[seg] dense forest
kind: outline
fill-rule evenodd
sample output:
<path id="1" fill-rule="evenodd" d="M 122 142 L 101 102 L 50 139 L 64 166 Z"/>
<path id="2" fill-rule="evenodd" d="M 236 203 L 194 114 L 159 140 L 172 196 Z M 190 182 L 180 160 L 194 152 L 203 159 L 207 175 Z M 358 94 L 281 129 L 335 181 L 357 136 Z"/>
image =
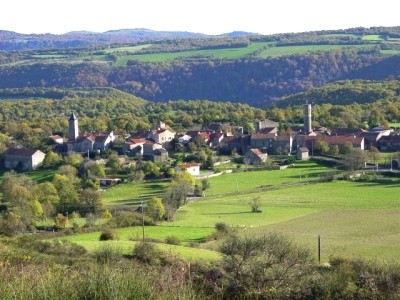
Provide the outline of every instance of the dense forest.
<path id="1" fill-rule="evenodd" d="M 101 34 L 82 32 L 76 32 L 64 35 L 24 35 L 4 31 L 0 31 L 0 46 L 5 43 L 41 43 L 31 47 L 17 47 L 12 51 L 0 51 L 0 89 L 21 88 L 54 88 L 58 89 L 83 88 L 115 88 L 153 102 L 163 102 L 193 99 L 245 103 L 258 107 L 266 107 L 272 104 L 275 100 L 341 80 L 382 80 L 400 78 L 400 68 L 399 43 L 400 27 L 375 27 L 373 28 L 355 28 L 344 30 L 277 34 L 268 36 L 239 32 L 218 36 L 208 36 L 177 32 L 156 32 L 144 29 L 111 31 Z M 141 55 L 155 55 L 159 58 L 153 61 L 140 59 Z M 242 51 L 242 55 L 230 56 L 230 51 Z M 164 56 L 171 53 L 177 56 Z M 63 42 L 72 44 L 62 46 Z"/>
<path id="2" fill-rule="evenodd" d="M 0 88 L 47 87 L 65 88 L 86 87 L 114 87 L 152 101 L 157 101 L 203 99 L 246 103 L 259 107 L 269 105 L 273 99 L 281 97 L 339 80 L 360 78 L 381 80 L 387 78 L 400 76 L 400 71 L 397 67 L 400 63 L 400 56 L 383 56 L 373 50 L 367 51 L 358 51 L 351 49 L 263 59 L 249 58 L 232 60 L 200 59 L 194 60 L 190 59 L 161 63 L 150 63 L 131 61 L 127 67 L 116 68 L 108 64 L 100 63 L 60 64 L 52 64 L 44 63 L 0 66 Z"/>

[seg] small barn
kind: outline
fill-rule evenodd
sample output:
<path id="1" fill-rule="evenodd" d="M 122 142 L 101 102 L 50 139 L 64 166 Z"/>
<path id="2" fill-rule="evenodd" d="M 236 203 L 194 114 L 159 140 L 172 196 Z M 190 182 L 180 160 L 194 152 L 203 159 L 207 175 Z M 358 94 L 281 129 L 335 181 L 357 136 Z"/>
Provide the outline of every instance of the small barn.
<path id="1" fill-rule="evenodd" d="M 309 158 L 309 149 L 306 147 L 299 147 L 297 150 L 297 159 L 300 160 L 308 160 Z"/>

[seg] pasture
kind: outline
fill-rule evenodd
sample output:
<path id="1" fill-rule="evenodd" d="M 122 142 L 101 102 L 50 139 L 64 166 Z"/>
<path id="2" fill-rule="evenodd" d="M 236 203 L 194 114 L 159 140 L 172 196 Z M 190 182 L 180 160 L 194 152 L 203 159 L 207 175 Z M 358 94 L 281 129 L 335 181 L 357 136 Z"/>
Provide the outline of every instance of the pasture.
<path id="1" fill-rule="evenodd" d="M 169 183 L 168 181 L 153 181 L 151 182 L 131 183 L 123 184 L 115 186 L 109 188 L 104 191 L 103 196 L 104 201 L 108 204 L 136 204 L 141 201 L 146 201 L 154 197 L 161 197 L 165 189 Z"/>
<path id="2" fill-rule="evenodd" d="M 315 253 L 317 234 L 322 236 L 322 262 L 327 262 L 330 256 L 359 257 L 374 259 L 398 260 L 398 253 L 400 249 L 400 200 L 398 196 L 400 189 L 398 180 L 391 183 L 379 183 L 348 181 L 337 181 L 318 183 L 311 183 L 298 178 L 298 171 L 305 175 L 307 170 L 310 177 L 325 171 L 324 168 L 311 162 L 302 162 L 299 167 L 277 171 L 255 171 L 229 174 L 208 179 L 215 190 L 216 184 L 220 179 L 219 187 L 226 185 L 229 180 L 235 183 L 229 187 L 225 187 L 224 194 L 215 193 L 212 197 L 194 199 L 185 206 L 179 209 L 173 221 L 154 226 L 145 227 L 145 237 L 163 242 L 167 236 L 177 236 L 182 242 L 181 246 L 159 245 L 189 260 L 193 260 L 197 257 L 204 259 L 218 259 L 218 254 L 212 251 L 204 252 L 206 249 L 215 250 L 218 243 L 202 243 L 204 239 L 215 231 L 215 223 L 222 222 L 228 224 L 240 234 L 254 236 L 273 231 L 281 232 L 293 239 L 296 243 L 306 246 Z M 118 229 L 120 240 L 113 243 L 119 244 L 127 251 L 131 251 L 133 242 L 142 239 L 142 228 L 140 227 Z M 99 232 L 67 237 L 93 251 L 102 245 L 98 240 L 100 233 Z M 246 175 L 250 180 L 242 183 L 245 192 L 237 192 L 235 176 L 240 174 L 245 181 Z M 256 197 L 260 203 L 261 213 L 252 213 L 249 203 Z M 265 190 L 255 188 L 260 185 L 265 185 L 266 181 L 281 188 Z M 186 247 L 194 242 L 201 243 L 201 249 Z M 298 184 L 281 186 L 287 179 Z M 263 181 L 252 182 L 262 174 Z M 227 181 L 221 180 L 225 176 Z"/>
<path id="3" fill-rule="evenodd" d="M 207 249 L 187 247 L 192 243 L 196 243 L 203 242 L 204 238 L 215 231 L 213 227 L 175 227 L 153 226 L 147 226 L 145 229 L 145 238 L 149 238 L 163 242 L 156 245 L 162 250 L 167 251 L 175 255 L 178 255 L 189 261 L 201 260 L 210 261 L 215 260 L 220 258 L 220 253 Z M 117 241 L 99 241 L 100 232 L 95 232 L 70 236 L 61 239 L 71 241 L 83 246 L 90 252 L 98 250 L 106 243 L 112 244 L 115 248 L 119 249 L 125 254 L 131 254 L 135 243 L 141 240 L 143 235 L 142 231 L 142 227 L 130 227 L 117 229 L 118 234 L 120 239 Z M 177 236 L 182 243 L 181 245 L 171 245 L 163 243 L 167 236 Z"/>
<path id="4" fill-rule="evenodd" d="M 215 196 L 238 192 L 255 191 L 255 189 L 266 189 L 270 187 L 287 184 L 291 184 L 321 177 L 332 170 L 311 161 L 297 161 L 294 167 L 290 167 L 282 170 L 268 170 L 250 171 L 242 170 L 240 171 L 209 178 L 210 188 L 206 192 L 206 196 Z"/>
<path id="5" fill-rule="evenodd" d="M 175 60 L 180 58 L 193 57 L 207 57 L 221 59 L 234 59 L 244 57 L 272 44 L 271 42 L 256 42 L 247 47 L 232 48 L 214 49 L 194 50 L 174 52 L 163 52 L 161 53 L 147 54 L 127 55 L 119 57 L 116 63 L 117 66 L 121 66 L 125 65 L 130 60 L 138 60 L 146 62 L 163 62 Z"/>
<path id="6" fill-rule="evenodd" d="M 261 58 L 274 57 L 285 56 L 292 55 L 296 55 L 303 54 L 308 52 L 329 51 L 347 48 L 351 47 L 362 48 L 371 48 L 375 45 L 302 45 L 298 46 L 287 46 L 271 47 L 264 50 L 256 56 Z"/>

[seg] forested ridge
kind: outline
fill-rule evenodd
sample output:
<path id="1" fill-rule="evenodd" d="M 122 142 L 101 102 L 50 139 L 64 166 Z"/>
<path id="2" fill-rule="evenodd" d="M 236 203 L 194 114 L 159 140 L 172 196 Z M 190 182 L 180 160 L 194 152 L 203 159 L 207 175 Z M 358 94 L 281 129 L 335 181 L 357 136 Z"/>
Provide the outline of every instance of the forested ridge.
<path id="1" fill-rule="evenodd" d="M 203 99 L 247 103 L 254 106 L 265 106 L 270 104 L 271 100 L 332 82 L 351 78 L 374 79 L 385 79 L 391 76 L 399 76 L 400 55 L 387 57 L 373 52 L 364 52 L 349 50 L 333 51 L 264 59 L 250 58 L 231 60 L 200 59 L 194 60 L 178 60 L 173 62 L 157 63 L 132 62 L 126 67 L 116 68 L 104 63 L 58 64 L 39 63 L 27 65 L 5 66 L 0 67 L 0 88 L 47 87 L 67 88 L 84 87 L 114 87 L 152 101 L 162 102 L 181 99 L 187 100 L 194 99 Z"/>
<path id="2" fill-rule="evenodd" d="M 73 40 L 72 36 L 90 37 L 91 46 L 68 47 L 62 48 L 58 46 L 20 51 L 0 51 L 0 89 L 27 88 L 43 88 L 60 90 L 82 88 L 114 88 L 153 102 L 163 102 L 181 100 L 206 100 L 244 103 L 258 107 L 268 107 L 278 99 L 343 80 L 382 80 L 400 78 L 400 27 L 376 27 L 374 28 L 356 28 L 344 30 L 278 34 L 267 36 L 240 33 L 218 36 L 204 36 L 172 34 L 167 38 L 155 38 L 156 32 L 143 30 L 131 30 L 111 31 L 103 36 L 116 38 L 94 43 L 99 35 L 82 32 L 55 37 L 51 35 L 31 36 L 32 40 L 58 39 Z M 123 43 L 124 39 L 135 34 L 141 34 L 149 38 L 145 41 Z M 22 36 L 15 33 L 2 31 L 0 35 L 0 41 L 17 39 Z M 50 98 L 56 98 L 60 96 L 54 95 Z"/>

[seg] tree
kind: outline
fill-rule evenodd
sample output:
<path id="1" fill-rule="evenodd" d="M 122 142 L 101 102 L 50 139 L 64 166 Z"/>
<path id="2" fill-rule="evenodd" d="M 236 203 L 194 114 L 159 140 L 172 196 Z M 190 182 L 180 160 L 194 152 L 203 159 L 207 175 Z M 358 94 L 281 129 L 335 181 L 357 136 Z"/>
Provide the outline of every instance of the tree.
<path id="1" fill-rule="evenodd" d="M 373 161 L 375 164 L 376 162 L 376 161 L 380 160 L 382 156 L 380 152 L 375 146 L 371 146 L 370 148 L 369 155 Z"/>
<path id="2" fill-rule="evenodd" d="M 261 206 L 260 198 L 258 195 L 257 197 L 253 197 L 251 201 L 250 200 L 249 204 L 251 208 L 251 211 L 256 213 L 257 212 L 261 212 L 261 210 L 260 206 Z"/>
<path id="3" fill-rule="evenodd" d="M 51 216 L 55 211 L 55 210 L 59 205 L 59 203 L 60 199 L 57 191 L 54 186 L 51 182 L 46 182 L 39 184 L 35 185 L 33 189 L 35 197 L 36 197 L 41 204 L 42 206 L 44 216 L 47 217 Z"/>
<path id="4" fill-rule="evenodd" d="M 205 178 L 201 180 L 201 187 L 203 191 L 204 191 L 210 188 L 210 184 L 207 178 Z"/>
<path id="5" fill-rule="evenodd" d="M 85 188 L 87 189 L 82 190 L 80 194 L 79 205 L 79 209 L 81 213 L 90 213 L 88 212 L 94 213 L 102 210 L 106 207 L 103 201 L 100 193 L 96 190 L 89 188 Z"/>
<path id="6" fill-rule="evenodd" d="M 354 148 L 349 154 L 345 155 L 343 159 L 345 165 L 347 169 L 352 170 L 356 170 L 361 169 L 364 167 L 367 160 L 367 155 L 365 151 L 358 148 Z"/>
<path id="7" fill-rule="evenodd" d="M 79 170 L 79 172 L 80 176 L 84 179 L 96 180 L 97 178 L 101 178 L 106 176 L 105 169 L 103 165 L 92 160 L 86 159 L 81 163 Z"/>
<path id="8" fill-rule="evenodd" d="M 3 218 L 0 219 L 0 232 L 7 235 L 12 235 L 19 232 L 24 231 L 26 230 L 27 226 L 26 224 L 19 215 L 11 211 L 9 211 L 4 214 Z"/>
<path id="9" fill-rule="evenodd" d="M 43 167 L 48 168 L 56 166 L 60 164 L 62 160 L 61 156 L 58 154 L 52 151 L 49 151 L 46 155 L 43 161 Z"/>
<path id="10" fill-rule="evenodd" d="M 83 158 L 81 154 L 73 152 L 74 153 L 70 153 L 66 158 L 66 164 L 73 166 L 77 169 L 83 160 Z"/>
<path id="11" fill-rule="evenodd" d="M 167 217 L 170 218 L 177 209 L 187 203 L 187 196 L 193 193 L 195 182 L 195 178 L 190 174 L 186 171 L 178 171 L 174 176 L 174 177 L 166 191 L 163 198 L 164 202 L 167 212 Z"/>
<path id="12" fill-rule="evenodd" d="M 322 140 L 316 140 L 314 144 L 314 151 L 317 153 L 324 154 L 328 152 L 329 150 L 329 146 L 327 142 Z"/>
<path id="13" fill-rule="evenodd" d="M 54 224 L 56 229 L 59 230 L 65 229 L 66 226 L 68 222 L 68 218 L 62 214 L 58 213 L 54 220 Z"/>
<path id="14" fill-rule="evenodd" d="M 58 211 L 67 212 L 72 212 L 77 209 L 78 201 L 78 194 L 74 186 L 74 182 L 70 180 L 66 175 L 55 174 L 52 182 L 58 193 L 60 200 L 59 204 Z"/>
<path id="15" fill-rule="evenodd" d="M 148 161 L 144 164 L 143 169 L 143 171 L 145 175 L 145 176 L 149 177 L 153 177 L 155 178 L 160 176 L 160 170 L 158 166 L 154 163 L 150 161 Z"/>
<path id="16" fill-rule="evenodd" d="M 78 174 L 77 168 L 71 165 L 63 165 L 59 167 L 57 171 L 57 174 L 66 176 L 69 180 L 74 181 L 76 178 L 77 172 Z"/>
<path id="17" fill-rule="evenodd" d="M 122 164 L 120 160 L 118 155 L 114 153 L 111 153 L 108 158 L 107 165 L 111 170 L 111 171 L 115 173 L 120 171 L 122 167 Z"/>
<path id="18" fill-rule="evenodd" d="M 353 149 L 353 147 L 352 143 L 348 142 L 345 143 L 340 145 L 339 148 L 339 153 L 343 155 L 345 155 L 351 153 Z"/>
<path id="19" fill-rule="evenodd" d="M 4 174 L 1 185 L 1 190 L 3 194 L 3 201 L 9 202 L 8 210 L 13 212 L 21 217 L 25 223 L 29 224 L 33 220 L 40 218 L 43 214 L 42 208 L 40 204 L 37 200 L 36 196 L 33 192 L 33 184 L 32 180 L 23 174 L 19 175 L 13 172 L 8 172 Z"/>
<path id="20" fill-rule="evenodd" d="M 328 153 L 333 156 L 337 156 L 339 153 L 339 146 L 337 145 L 330 145 L 329 147 L 329 151 Z"/>
<path id="21" fill-rule="evenodd" d="M 149 216 L 153 218 L 153 220 L 158 221 L 162 220 L 165 214 L 165 209 L 161 198 L 154 197 L 146 203 L 145 209 L 145 213 Z"/>
<path id="22" fill-rule="evenodd" d="M 136 170 L 138 171 L 131 172 L 129 175 L 129 177 L 130 181 L 135 182 L 142 182 L 145 176 L 144 172 L 141 170 Z"/>

